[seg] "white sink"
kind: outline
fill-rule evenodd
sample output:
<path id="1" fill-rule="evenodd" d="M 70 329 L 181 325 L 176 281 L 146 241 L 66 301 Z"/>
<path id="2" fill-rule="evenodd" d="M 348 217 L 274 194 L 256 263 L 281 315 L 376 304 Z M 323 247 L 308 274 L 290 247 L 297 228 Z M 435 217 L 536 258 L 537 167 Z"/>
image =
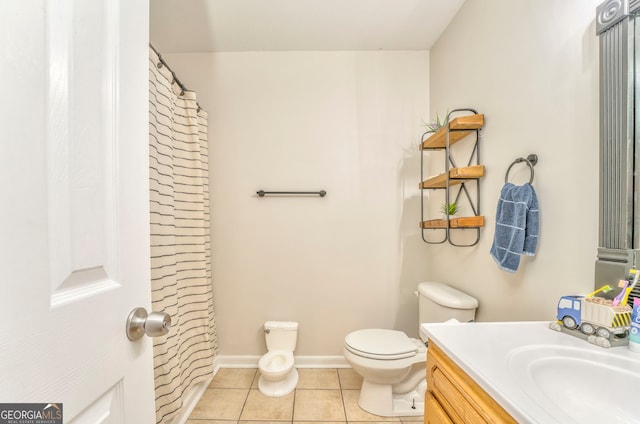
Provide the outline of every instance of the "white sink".
<path id="1" fill-rule="evenodd" d="M 640 360 L 611 354 L 604 349 L 600 351 L 563 346 L 534 344 L 513 349 L 507 355 L 508 370 L 526 394 L 541 408 L 562 422 L 593 423 L 640 423 L 640 410 L 637 403 L 640 387 Z"/>

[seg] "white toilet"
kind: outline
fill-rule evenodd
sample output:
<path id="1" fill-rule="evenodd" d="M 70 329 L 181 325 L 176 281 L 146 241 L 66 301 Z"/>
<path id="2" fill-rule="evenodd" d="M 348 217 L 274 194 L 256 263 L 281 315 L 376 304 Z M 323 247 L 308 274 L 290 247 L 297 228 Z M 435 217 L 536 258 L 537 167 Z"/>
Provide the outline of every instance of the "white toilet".
<path id="1" fill-rule="evenodd" d="M 298 381 L 298 373 L 294 365 L 294 358 L 293 353 L 297 344 L 298 322 L 267 321 L 264 325 L 265 338 L 268 352 L 260 358 L 258 365 L 260 373 L 258 384 L 259 391 L 265 395 L 273 397 L 277 397 L 284 396 L 294 391 Z"/>
<path id="2" fill-rule="evenodd" d="M 363 381 L 358 402 L 359 406 L 366 411 L 379 416 L 415 416 L 424 414 L 424 399 L 426 388 L 426 341 L 409 338 L 404 332 L 384 329 L 365 329 L 352 332 L 345 337 L 344 356 L 354 370 L 363 377 Z M 419 284 L 419 323 L 430 322 L 443 322 L 453 318 L 461 322 L 474 321 L 478 300 L 446 284 L 434 282 L 424 282 Z"/>

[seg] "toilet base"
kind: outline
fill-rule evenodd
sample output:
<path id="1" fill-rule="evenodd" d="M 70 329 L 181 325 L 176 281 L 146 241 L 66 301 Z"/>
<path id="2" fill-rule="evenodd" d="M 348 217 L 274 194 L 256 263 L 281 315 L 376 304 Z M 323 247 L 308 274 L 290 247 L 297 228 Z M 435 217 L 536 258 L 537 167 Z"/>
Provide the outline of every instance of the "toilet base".
<path id="1" fill-rule="evenodd" d="M 261 375 L 258 382 L 258 388 L 261 393 L 267 396 L 274 397 L 280 397 L 292 393 L 296 388 L 298 381 L 298 370 L 294 367 L 290 373 L 283 379 L 278 381 L 272 381 L 268 380 Z"/>
<path id="2" fill-rule="evenodd" d="M 388 417 L 397 416 L 420 416 L 424 414 L 424 399 L 426 384 L 419 384 L 417 388 L 407 393 L 393 393 L 392 385 L 377 384 L 364 380 L 361 389 L 358 404 L 363 410 L 375 415 Z"/>

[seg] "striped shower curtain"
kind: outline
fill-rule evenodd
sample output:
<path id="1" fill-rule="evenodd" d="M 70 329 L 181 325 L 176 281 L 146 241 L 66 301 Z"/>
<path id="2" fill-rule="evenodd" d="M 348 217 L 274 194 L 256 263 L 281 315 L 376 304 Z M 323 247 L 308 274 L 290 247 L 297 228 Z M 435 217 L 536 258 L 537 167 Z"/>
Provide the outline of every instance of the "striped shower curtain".
<path id="1" fill-rule="evenodd" d="M 171 71 L 161 64 L 158 55 L 150 48 L 149 74 L 149 95 L 150 109 L 149 120 L 151 255 L 151 280 L 153 310 L 166 312 L 171 316 L 173 323 L 168 335 L 154 339 L 154 364 L 157 423 L 167 423 L 181 412 L 183 398 L 194 385 L 211 377 L 213 372 L 213 359 L 217 352 L 217 341 L 214 318 L 211 273 L 211 249 L 209 229 L 209 194 L 208 169 L 207 113 L 197 106 L 195 92 L 181 90 L 174 82 Z"/>

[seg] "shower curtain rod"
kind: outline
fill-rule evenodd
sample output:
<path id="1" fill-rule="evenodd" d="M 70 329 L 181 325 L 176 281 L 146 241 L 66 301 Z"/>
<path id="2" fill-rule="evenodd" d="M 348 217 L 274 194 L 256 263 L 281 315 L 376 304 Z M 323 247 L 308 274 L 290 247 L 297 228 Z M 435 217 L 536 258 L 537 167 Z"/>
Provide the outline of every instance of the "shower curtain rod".
<path id="1" fill-rule="evenodd" d="M 157 66 L 159 67 L 163 66 L 167 68 L 171 74 L 173 79 L 175 83 L 177 83 L 183 93 L 186 91 L 190 91 L 186 87 L 177 77 L 175 73 L 167 63 L 162 57 L 160 53 L 155 48 L 150 42 L 149 44 L 150 48 L 154 51 L 158 58 L 160 62 Z M 201 110 L 201 106 L 196 102 L 199 111 Z"/>

